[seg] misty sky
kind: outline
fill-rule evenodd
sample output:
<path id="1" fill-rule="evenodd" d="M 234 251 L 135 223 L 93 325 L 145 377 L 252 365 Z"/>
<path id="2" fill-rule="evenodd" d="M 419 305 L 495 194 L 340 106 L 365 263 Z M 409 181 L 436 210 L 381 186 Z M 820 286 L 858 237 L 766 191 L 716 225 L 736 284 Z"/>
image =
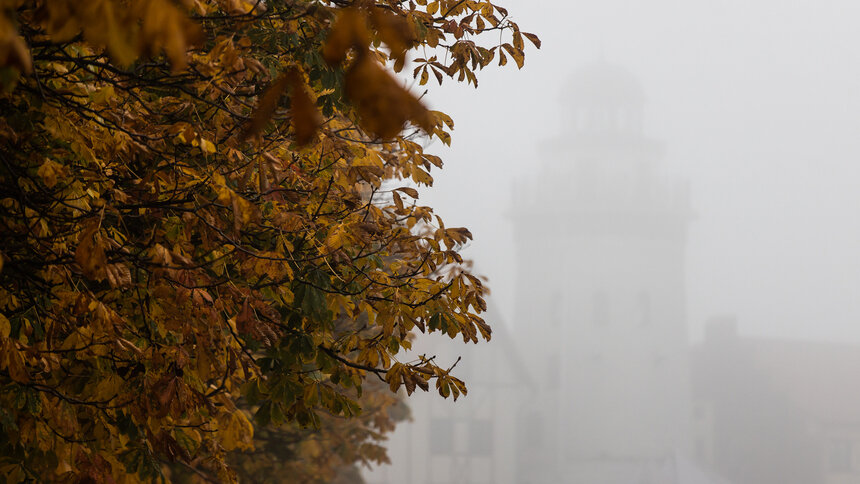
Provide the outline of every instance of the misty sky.
<path id="1" fill-rule="evenodd" d="M 457 123 L 452 151 L 431 147 L 446 160 L 445 170 L 435 173 L 436 187 L 422 191 L 421 201 L 435 207 L 449 226 L 469 226 L 477 239 L 466 253 L 477 262 L 478 271 L 489 276 L 495 299 L 506 315 L 513 312 L 516 269 L 508 211 L 513 180 L 532 176 L 540 161 L 537 155 L 541 141 L 563 134 L 561 97 L 572 72 L 581 64 L 600 58 L 624 66 L 639 78 L 647 95 L 645 133 L 666 143 L 668 171 L 690 181 L 696 218 L 691 227 L 688 248 L 688 314 L 693 337 L 697 337 L 705 320 L 714 315 L 734 313 L 746 334 L 860 342 L 860 48 L 860 1 L 727 0 L 713 1 L 628 0 L 550 1 L 500 0 L 523 30 L 539 34 L 544 43 L 542 51 L 528 50 L 524 70 L 491 68 L 482 74 L 478 91 L 461 85 L 430 90 L 431 107 L 451 113 Z"/>

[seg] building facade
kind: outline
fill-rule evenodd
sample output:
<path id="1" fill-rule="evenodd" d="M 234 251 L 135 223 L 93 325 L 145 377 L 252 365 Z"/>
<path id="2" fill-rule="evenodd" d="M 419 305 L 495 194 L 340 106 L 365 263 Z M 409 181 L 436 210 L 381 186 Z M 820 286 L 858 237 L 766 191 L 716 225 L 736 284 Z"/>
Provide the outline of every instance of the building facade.
<path id="1" fill-rule="evenodd" d="M 409 397 L 413 421 L 399 426 L 388 448 L 393 463 L 364 474 L 368 484 L 730 484 L 860 484 L 860 346 L 740 337 L 731 317 L 713 321 L 707 328 L 704 341 L 692 346 L 688 343 L 685 303 L 685 247 L 691 211 L 687 187 L 664 173 L 662 145 L 644 135 L 644 94 L 636 79 L 623 69 L 602 61 L 580 68 L 568 86 L 566 119 L 558 127 L 559 137 L 544 144 L 532 178 L 517 185 L 511 213 L 517 250 L 517 302 L 510 333 L 493 307 L 487 317 L 495 329 L 493 342 L 463 348 L 447 339 L 419 338 L 416 347 L 447 362 L 464 355 L 457 374 L 469 383 L 470 395 L 454 403 L 431 394 Z"/>
<path id="2" fill-rule="evenodd" d="M 491 304 L 485 318 L 494 324 L 492 341 L 467 346 L 439 334 L 420 336 L 414 344 L 415 354 L 433 355 L 441 362 L 453 363 L 461 358 L 453 373 L 466 382 L 469 394 L 456 400 L 441 398 L 431 385 L 430 393 L 416 392 L 406 400 L 411 414 L 409 421 L 399 423 L 387 446 L 392 464 L 364 471 L 366 484 L 513 484 L 521 482 L 518 456 L 521 450 L 520 425 L 532 405 L 530 381 L 514 341 L 500 315 Z"/>
<path id="3" fill-rule="evenodd" d="M 711 321 L 707 327 L 705 339 L 692 349 L 695 455 L 702 464 L 739 484 L 771 484 L 800 483 L 841 484 L 860 483 L 860 348 L 855 345 L 745 337 L 738 334 L 737 323 L 732 317 L 720 317 Z"/>
<path id="4" fill-rule="evenodd" d="M 559 137 L 545 144 L 541 155 L 539 176 L 516 187 L 513 213 L 519 266 L 515 322 L 518 333 L 528 338 L 527 356 L 539 395 L 540 411 L 532 420 L 533 442 L 522 465 L 530 483 L 670 484 L 677 456 L 688 452 L 689 396 L 688 346 L 685 315 L 685 247 L 690 208 L 687 186 L 672 181 L 661 172 L 662 145 L 643 135 L 644 94 L 639 84 L 627 71 L 602 61 L 581 68 L 571 82 L 566 103 L 568 112 Z"/>

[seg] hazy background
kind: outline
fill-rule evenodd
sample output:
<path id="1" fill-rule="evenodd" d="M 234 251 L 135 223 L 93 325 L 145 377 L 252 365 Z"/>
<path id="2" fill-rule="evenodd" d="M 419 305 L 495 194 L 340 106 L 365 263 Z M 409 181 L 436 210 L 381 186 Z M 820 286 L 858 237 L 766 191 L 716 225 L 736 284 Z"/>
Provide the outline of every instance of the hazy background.
<path id="1" fill-rule="evenodd" d="M 610 0 L 568 1 L 500 0 L 523 31 L 539 34 L 544 48 L 527 50 L 525 69 L 491 67 L 481 73 L 479 89 L 453 83 L 430 91 L 427 100 L 456 120 L 452 147 L 430 146 L 447 162 L 432 189 L 422 190 L 420 201 L 435 208 L 449 226 L 469 226 L 476 239 L 466 251 L 493 291 L 488 321 L 510 326 L 485 346 L 439 345 L 430 352 L 451 360 L 463 354 L 459 370 L 470 386 L 469 397 L 455 403 L 430 395 L 410 396 L 413 422 L 400 424 L 388 447 L 395 464 L 373 475 L 369 483 L 417 482 L 639 483 L 832 484 L 860 480 L 860 189 L 860 1 Z M 640 203 L 644 215 L 661 206 L 637 192 L 629 179 L 646 180 L 647 169 L 609 182 L 580 168 L 593 161 L 617 163 L 616 168 L 647 167 L 648 148 L 629 132 L 579 133 L 582 150 L 541 149 L 549 140 L 563 138 L 572 124 L 564 123 L 569 81 L 578 69 L 580 78 L 621 80 L 606 92 L 624 97 L 627 71 L 637 78 L 646 96 L 644 134 L 667 149 L 650 187 L 668 197 L 673 181 L 688 180 L 693 216 L 686 241 L 686 286 L 677 283 L 679 253 L 668 228 L 656 246 L 638 231 L 649 221 L 626 203 Z M 539 200 L 579 200 L 585 213 L 599 217 L 615 199 L 632 217 L 621 230 L 620 218 L 606 222 L 629 239 L 598 233 L 572 210 L 548 210 L 546 244 L 520 236 L 522 247 L 536 247 L 544 257 L 524 258 L 515 250 L 511 217 L 513 184 L 533 186 L 550 173 L 566 177 L 552 186 L 584 180 L 601 190 L 593 198 L 554 193 Z M 566 287 L 537 286 L 534 279 L 559 268 L 552 276 Z M 520 210 L 520 231 L 537 209 Z M 588 87 L 579 96 L 600 96 L 601 89 Z M 561 153 L 558 160 L 541 160 L 539 153 Z M 625 155 L 641 157 L 634 166 Z M 568 171 L 558 164 L 579 163 Z"/>
<path id="2" fill-rule="evenodd" d="M 468 226 L 476 237 L 467 254 L 490 280 L 493 296 L 512 328 L 516 267 L 508 212 L 513 181 L 526 176 L 537 167 L 538 148 L 543 140 L 563 134 L 560 124 L 566 83 L 577 66 L 601 58 L 630 70 L 640 81 L 647 96 L 645 134 L 665 143 L 671 174 L 689 179 L 695 214 L 688 241 L 688 321 L 692 338 L 699 339 L 705 320 L 716 314 L 736 313 L 742 334 L 860 342 L 860 151 L 860 1 L 723 0 L 719 2 L 654 0 L 539 1 L 504 0 L 522 30 L 538 34 L 544 43 L 542 50 L 528 49 L 525 69 L 488 67 L 479 78 L 479 89 L 454 85 L 430 89 L 432 106 L 453 115 L 456 124 L 452 149 L 431 146 L 447 162 L 444 170 L 435 173 L 435 188 L 422 191 L 421 201 L 435 207 L 449 226 Z"/>

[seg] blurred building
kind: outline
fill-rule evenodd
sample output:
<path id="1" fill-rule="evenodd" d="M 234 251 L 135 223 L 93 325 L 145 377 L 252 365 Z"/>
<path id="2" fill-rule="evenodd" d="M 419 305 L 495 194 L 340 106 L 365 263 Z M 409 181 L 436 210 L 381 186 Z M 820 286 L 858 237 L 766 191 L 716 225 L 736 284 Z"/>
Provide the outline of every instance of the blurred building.
<path id="1" fill-rule="evenodd" d="M 533 407 L 531 381 L 516 345 L 499 313 L 491 303 L 485 319 L 494 323 L 491 343 L 465 344 L 438 334 L 420 336 L 414 344 L 416 354 L 434 355 L 439 362 L 453 362 L 462 357 L 453 373 L 466 382 L 469 394 L 455 401 L 441 398 L 432 386 L 428 395 L 420 391 L 407 398 L 412 417 L 410 422 L 401 422 L 386 446 L 393 465 L 381 466 L 365 472 L 365 481 L 369 484 L 510 484 L 522 482 L 519 473 L 519 455 L 522 445 L 522 422 L 526 422 Z"/>
<path id="2" fill-rule="evenodd" d="M 486 318 L 495 324 L 493 342 L 465 347 L 437 335 L 418 339 L 418 350 L 451 362 L 464 355 L 457 374 L 468 382 L 470 394 L 456 402 L 418 393 L 408 399 L 414 422 L 399 426 L 388 447 L 393 464 L 364 474 L 368 484 L 524 483 L 528 484 L 860 484 L 860 348 L 846 345 L 741 338 L 731 318 L 709 324 L 704 341 L 690 348 L 685 310 L 685 244 L 691 213 L 688 188 L 664 172 L 662 145 L 643 134 L 644 94 L 637 80 L 623 69 L 602 61 L 580 68 L 568 86 L 566 119 L 558 128 L 561 136 L 544 144 L 532 178 L 516 188 L 512 216 L 517 250 L 518 284 L 513 336 L 492 308 Z"/>
<path id="3" fill-rule="evenodd" d="M 534 445 L 528 447 L 523 465 L 527 483 L 671 484 L 677 482 L 678 456 L 688 454 L 690 404 L 688 346 L 685 313 L 685 253 L 686 231 L 691 212 L 686 184 L 674 182 L 662 173 L 662 146 L 642 133 L 644 94 L 637 80 L 625 70 L 602 61 L 580 68 L 569 85 L 566 120 L 559 137 L 544 145 L 534 181 L 517 187 L 514 205 L 514 220 L 519 266 L 516 329 L 530 344 L 526 351 L 537 386 L 540 412 L 533 422 Z"/>
<path id="4" fill-rule="evenodd" d="M 739 337 L 734 318 L 720 318 L 709 323 L 704 341 L 693 350 L 694 429 L 695 449 L 699 460 L 737 484 L 763 484 L 808 483 L 837 484 L 860 483 L 860 348 L 852 345 Z"/>

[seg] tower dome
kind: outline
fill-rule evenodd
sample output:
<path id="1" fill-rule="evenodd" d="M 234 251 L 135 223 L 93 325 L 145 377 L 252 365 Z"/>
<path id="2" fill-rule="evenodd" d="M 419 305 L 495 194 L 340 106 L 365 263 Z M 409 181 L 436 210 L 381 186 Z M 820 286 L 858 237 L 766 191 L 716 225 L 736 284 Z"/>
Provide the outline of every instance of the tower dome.
<path id="1" fill-rule="evenodd" d="M 645 96 L 643 88 L 634 75 L 622 67 L 603 61 L 596 61 L 585 65 L 577 70 L 567 84 L 564 98 L 567 109 L 567 128 L 580 135 L 618 135 L 637 136 L 641 134 Z"/>

